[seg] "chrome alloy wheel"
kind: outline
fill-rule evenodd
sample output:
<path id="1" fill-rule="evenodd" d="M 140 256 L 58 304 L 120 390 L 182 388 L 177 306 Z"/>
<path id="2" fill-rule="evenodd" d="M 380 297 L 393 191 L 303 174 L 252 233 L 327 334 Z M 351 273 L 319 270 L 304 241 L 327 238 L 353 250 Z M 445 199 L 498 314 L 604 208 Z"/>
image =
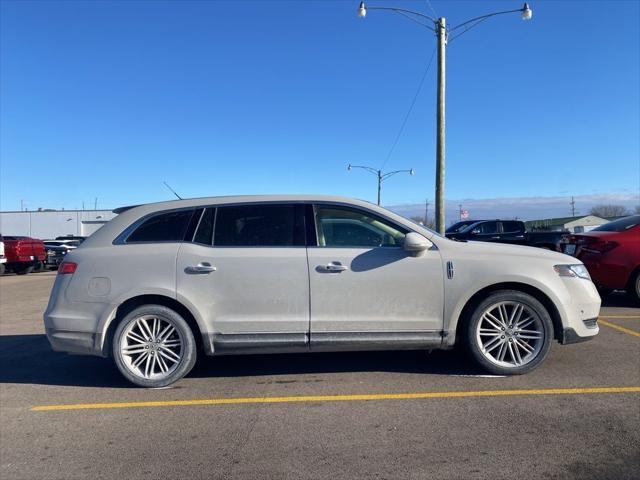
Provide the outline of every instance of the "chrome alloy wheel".
<path id="1" fill-rule="evenodd" d="M 545 332 L 543 323 L 538 314 L 526 304 L 514 301 L 503 301 L 494 304 L 485 309 L 477 325 L 476 334 L 476 342 L 481 352 L 487 360 L 502 367 L 510 368 L 523 366 L 533 361 L 542 349 L 545 339 Z"/>
<path id="2" fill-rule="evenodd" d="M 173 323 L 167 319 L 151 315 L 145 315 L 134 319 L 128 324 L 120 338 L 120 353 L 124 364 L 130 372 L 136 376 L 146 379 L 160 380 L 170 375 L 179 365 L 183 357 L 183 350 L 184 341 L 179 331 Z"/>

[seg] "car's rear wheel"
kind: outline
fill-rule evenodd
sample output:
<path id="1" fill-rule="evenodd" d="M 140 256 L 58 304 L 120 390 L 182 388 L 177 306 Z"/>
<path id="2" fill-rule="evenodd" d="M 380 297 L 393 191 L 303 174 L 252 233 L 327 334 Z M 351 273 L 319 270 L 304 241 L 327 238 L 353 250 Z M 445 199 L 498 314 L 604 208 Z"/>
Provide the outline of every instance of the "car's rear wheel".
<path id="1" fill-rule="evenodd" d="M 553 324 L 546 308 L 533 296 L 517 291 L 506 290 L 493 293 L 476 307 L 468 320 L 464 334 L 465 346 L 472 359 L 485 370 L 494 374 L 505 375 L 524 374 L 534 369 L 547 357 L 553 336 Z"/>
<path id="2" fill-rule="evenodd" d="M 151 388 L 163 387 L 172 384 L 186 375 L 194 366 L 196 358 L 196 346 L 192 331 L 186 321 L 175 311 L 160 305 L 145 305 L 137 308 L 125 316 L 119 324 L 114 334 L 112 345 L 112 352 L 116 365 L 125 378 L 139 386 Z"/>

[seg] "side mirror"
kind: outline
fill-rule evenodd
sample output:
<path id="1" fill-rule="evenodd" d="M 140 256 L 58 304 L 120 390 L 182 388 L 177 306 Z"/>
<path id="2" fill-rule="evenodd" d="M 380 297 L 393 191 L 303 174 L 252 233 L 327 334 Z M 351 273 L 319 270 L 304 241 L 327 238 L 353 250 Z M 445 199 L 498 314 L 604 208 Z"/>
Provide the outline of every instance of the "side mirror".
<path id="1" fill-rule="evenodd" d="M 481 230 L 479 228 L 475 228 L 477 229 L 472 230 L 471 234 L 472 234 L 476 235 L 481 233 Z"/>
<path id="2" fill-rule="evenodd" d="M 405 236 L 404 245 L 404 250 L 411 253 L 415 254 L 419 254 L 432 247 L 434 245 L 428 239 L 421 235 L 415 232 L 410 232 Z"/>

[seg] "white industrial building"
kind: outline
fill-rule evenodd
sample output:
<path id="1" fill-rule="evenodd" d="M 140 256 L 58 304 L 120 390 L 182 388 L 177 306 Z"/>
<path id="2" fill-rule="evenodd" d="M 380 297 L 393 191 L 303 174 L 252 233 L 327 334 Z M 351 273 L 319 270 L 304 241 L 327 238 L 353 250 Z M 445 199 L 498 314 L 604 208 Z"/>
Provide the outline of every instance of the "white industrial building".
<path id="1" fill-rule="evenodd" d="M 43 210 L 41 211 L 14 211 L 0 212 L 0 233 L 4 236 L 25 236 L 42 239 L 49 239 L 65 235 L 88 236 L 117 215 L 109 210 Z"/>

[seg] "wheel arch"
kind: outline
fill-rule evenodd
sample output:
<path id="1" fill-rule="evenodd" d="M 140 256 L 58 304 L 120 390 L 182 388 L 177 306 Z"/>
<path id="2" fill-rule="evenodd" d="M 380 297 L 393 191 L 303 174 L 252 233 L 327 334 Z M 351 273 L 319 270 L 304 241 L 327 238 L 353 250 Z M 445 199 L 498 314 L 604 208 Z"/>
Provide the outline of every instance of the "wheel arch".
<path id="1" fill-rule="evenodd" d="M 204 346 L 203 336 L 203 332 L 192 312 L 184 305 L 177 300 L 167 296 L 156 294 L 142 294 L 130 298 L 121 303 L 116 309 L 105 330 L 102 351 L 105 356 L 111 356 L 111 347 L 114 334 L 117 327 L 121 320 L 129 313 L 139 306 L 151 304 L 164 306 L 173 310 L 184 318 L 192 331 L 196 344 L 198 350 L 203 350 Z"/>
<path id="2" fill-rule="evenodd" d="M 508 290 L 514 290 L 526 293 L 537 299 L 548 311 L 552 321 L 554 330 L 554 338 L 559 341 L 562 341 L 563 332 L 563 328 L 561 316 L 559 311 L 552 299 L 544 292 L 536 287 L 525 283 L 515 282 L 502 282 L 486 286 L 476 292 L 468 299 L 456 320 L 456 330 L 455 339 L 456 345 L 460 340 L 464 326 L 479 303 L 489 295 L 497 291 Z"/>

